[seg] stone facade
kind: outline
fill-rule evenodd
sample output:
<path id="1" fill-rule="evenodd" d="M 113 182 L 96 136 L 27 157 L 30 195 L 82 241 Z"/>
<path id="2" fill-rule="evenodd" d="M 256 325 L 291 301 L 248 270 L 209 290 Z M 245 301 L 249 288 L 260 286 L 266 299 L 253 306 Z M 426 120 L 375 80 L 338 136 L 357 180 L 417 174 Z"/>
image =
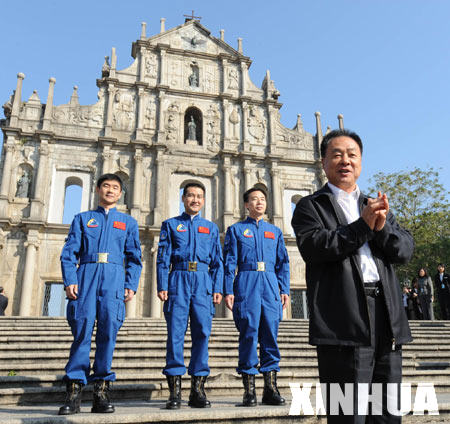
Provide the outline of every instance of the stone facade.
<path id="1" fill-rule="evenodd" d="M 82 188 L 81 210 L 95 208 L 95 180 L 105 172 L 118 173 L 124 181 L 126 190 L 125 200 L 119 209 L 132 215 L 139 222 L 144 264 L 139 290 L 134 300 L 127 305 L 127 316 L 161 317 L 162 306 L 156 296 L 155 262 L 161 221 L 178 214 L 180 189 L 189 181 L 199 181 L 206 186 L 205 217 L 215 222 L 223 234 L 228 226 L 244 217 L 245 213 L 241 200 L 244 190 L 258 184 L 270 191 L 267 218 L 283 230 L 291 260 L 292 288 L 304 288 L 304 266 L 297 250 L 290 225 L 293 202 L 317 189 L 325 181 L 320 166 L 318 147 L 321 137 L 320 113 L 316 112 L 317 134 L 305 132 L 299 115 L 295 127 L 289 130 L 280 123 L 279 94 L 268 70 L 260 89 L 249 79 L 250 58 L 244 55 L 240 38 L 237 51 L 223 40 L 223 31 L 218 39 L 197 21 L 189 20 L 184 24 L 166 31 L 163 20 L 159 34 L 147 38 L 143 22 L 141 36 L 132 46 L 133 64 L 126 69 L 116 70 L 117 59 L 114 48 L 102 67 L 102 77 L 97 80 L 98 102 L 92 105 L 80 105 L 76 86 L 68 104 L 53 106 L 55 79 L 50 78 L 47 101 L 44 105 L 35 91 L 27 101 L 21 100 L 23 74 L 18 74 L 17 88 L 3 107 L 6 119 L 2 121 L 4 146 L 1 158 L 0 219 L 0 276 L 12 305 L 6 312 L 13 315 L 38 316 L 42 314 L 46 282 L 62 282 L 59 257 L 68 229 L 62 222 L 65 188 L 74 183 Z M 217 316 L 228 316 L 221 304 Z"/>

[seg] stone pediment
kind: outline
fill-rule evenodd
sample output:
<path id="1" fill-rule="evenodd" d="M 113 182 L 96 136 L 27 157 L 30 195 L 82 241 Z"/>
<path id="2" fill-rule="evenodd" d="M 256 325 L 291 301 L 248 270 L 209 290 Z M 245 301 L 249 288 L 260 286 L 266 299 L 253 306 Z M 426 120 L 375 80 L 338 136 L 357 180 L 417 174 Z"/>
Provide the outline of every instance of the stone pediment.
<path id="1" fill-rule="evenodd" d="M 211 35 L 210 31 L 205 28 L 198 21 L 189 21 L 184 24 L 171 29 L 164 32 L 148 38 L 147 41 L 154 45 L 161 44 L 167 45 L 171 48 L 189 51 L 196 53 L 207 53 L 215 55 L 219 55 L 223 54 L 230 55 L 237 58 L 244 56 L 222 40 Z"/>

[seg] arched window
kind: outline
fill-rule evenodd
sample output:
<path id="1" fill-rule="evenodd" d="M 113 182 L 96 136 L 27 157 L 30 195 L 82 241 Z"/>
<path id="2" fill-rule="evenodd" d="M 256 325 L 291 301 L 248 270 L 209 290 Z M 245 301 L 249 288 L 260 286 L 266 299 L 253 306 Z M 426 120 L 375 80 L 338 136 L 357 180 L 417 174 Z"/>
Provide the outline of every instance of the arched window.
<path id="1" fill-rule="evenodd" d="M 201 112 L 198 108 L 194 107 L 190 107 L 185 111 L 184 122 L 184 140 L 185 144 L 194 144 L 201 145 L 203 144 L 202 139 L 202 121 L 203 121 Z"/>
<path id="2" fill-rule="evenodd" d="M 130 191 L 129 180 L 128 175 L 123 172 L 119 171 L 120 172 L 116 172 L 116 174 L 122 181 L 122 194 L 117 204 L 120 208 L 121 205 L 126 207 L 127 208 L 131 207 L 130 206 L 130 195 L 131 197 Z"/>
<path id="3" fill-rule="evenodd" d="M 79 213 L 81 209 L 82 191 L 83 184 L 81 179 L 74 177 L 70 177 L 66 179 L 65 188 L 63 216 L 62 224 L 70 224 L 74 218 L 75 214 Z"/>

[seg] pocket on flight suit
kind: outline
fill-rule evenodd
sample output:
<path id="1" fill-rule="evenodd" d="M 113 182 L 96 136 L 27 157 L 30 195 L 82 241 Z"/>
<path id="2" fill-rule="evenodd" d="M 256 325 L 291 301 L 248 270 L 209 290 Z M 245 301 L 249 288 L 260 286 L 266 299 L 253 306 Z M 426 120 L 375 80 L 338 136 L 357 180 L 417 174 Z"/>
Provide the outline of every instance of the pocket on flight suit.
<path id="1" fill-rule="evenodd" d="M 125 316 L 125 308 L 124 295 L 124 291 L 119 290 L 118 289 L 116 293 L 117 305 L 117 320 L 119 321 L 120 325 L 124 322 Z"/>
<path id="2" fill-rule="evenodd" d="M 247 306 L 245 300 L 239 297 L 236 297 L 233 306 L 232 313 L 233 311 L 233 317 L 236 325 L 239 329 L 239 323 L 244 317 L 245 319 Z"/>
<path id="3" fill-rule="evenodd" d="M 67 305 L 66 312 L 66 316 L 69 323 L 73 322 L 76 320 L 77 302 L 76 300 L 69 300 Z"/>
<path id="4" fill-rule="evenodd" d="M 164 302 L 163 307 L 163 312 L 165 313 L 169 313 L 171 312 L 173 308 L 173 304 L 175 300 L 176 299 L 172 296 L 168 296 L 170 297 Z"/>

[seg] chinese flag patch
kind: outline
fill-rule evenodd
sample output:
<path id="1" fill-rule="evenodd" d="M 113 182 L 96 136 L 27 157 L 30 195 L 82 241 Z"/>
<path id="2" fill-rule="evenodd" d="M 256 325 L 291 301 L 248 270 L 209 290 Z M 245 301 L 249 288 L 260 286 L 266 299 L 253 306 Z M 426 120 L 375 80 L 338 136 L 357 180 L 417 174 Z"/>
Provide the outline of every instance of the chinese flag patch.
<path id="1" fill-rule="evenodd" d="M 122 230 L 126 230 L 126 224 L 123 222 L 118 221 L 114 221 L 113 226 L 115 228 Z"/>
<path id="2" fill-rule="evenodd" d="M 266 238 L 275 239 L 274 233 L 273 232 L 265 231 L 264 233 L 264 237 Z"/>
<path id="3" fill-rule="evenodd" d="M 210 234 L 210 232 L 209 228 L 201 226 L 200 227 L 199 225 L 198 230 L 199 233 Z"/>

